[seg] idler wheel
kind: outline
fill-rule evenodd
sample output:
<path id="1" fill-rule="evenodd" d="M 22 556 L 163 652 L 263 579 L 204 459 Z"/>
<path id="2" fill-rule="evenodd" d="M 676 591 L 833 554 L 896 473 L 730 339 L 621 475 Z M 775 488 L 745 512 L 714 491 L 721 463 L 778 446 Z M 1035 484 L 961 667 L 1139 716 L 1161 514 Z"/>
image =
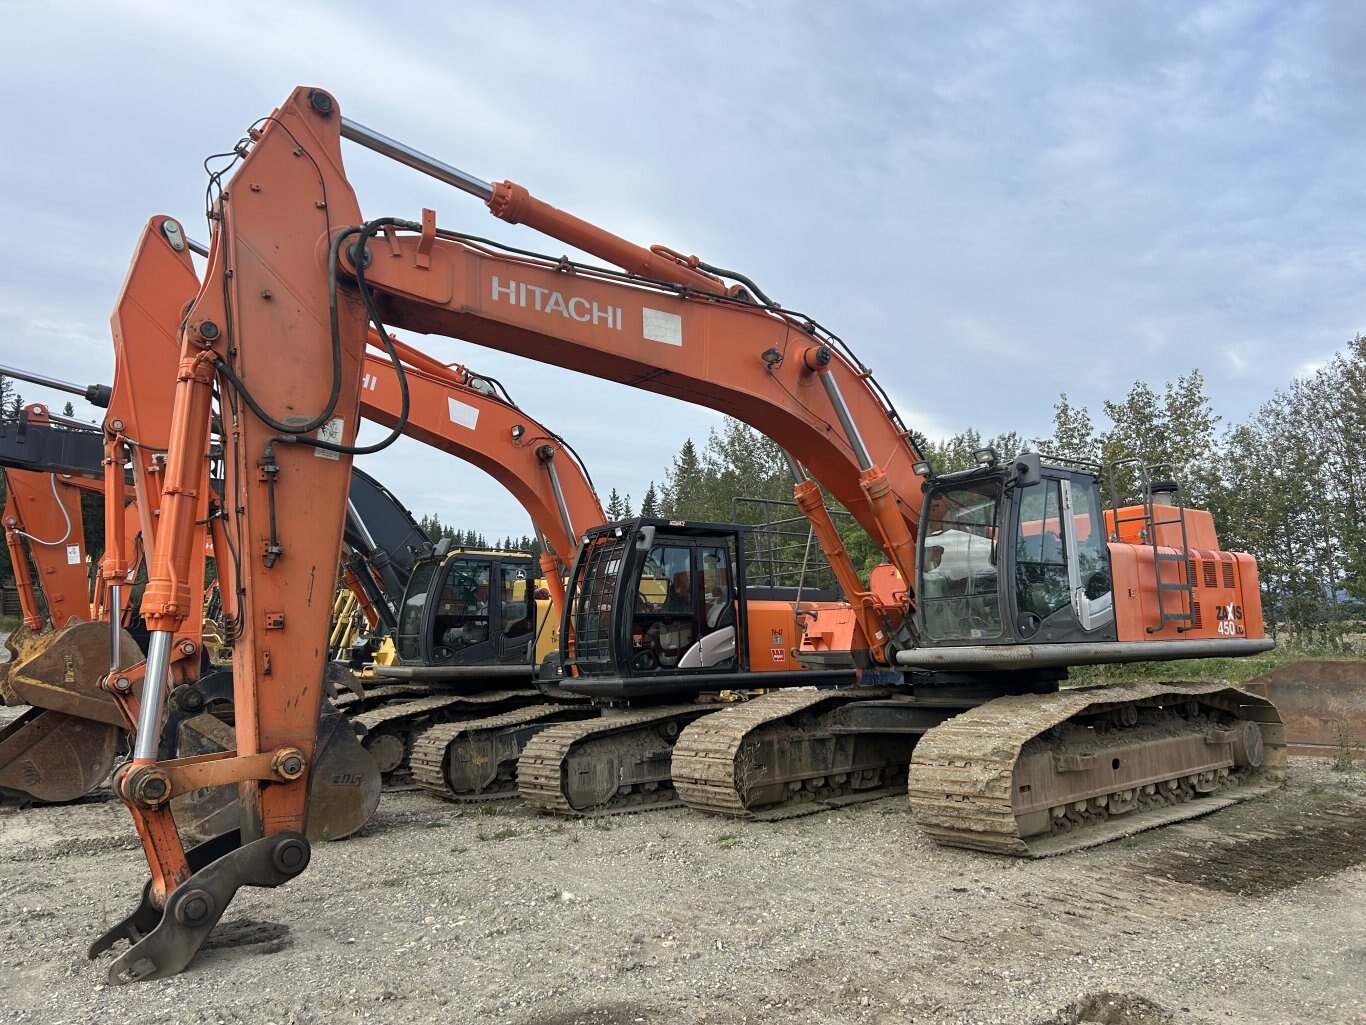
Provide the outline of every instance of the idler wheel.
<path id="1" fill-rule="evenodd" d="M 1236 732 L 1233 749 L 1236 764 L 1240 767 L 1257 768 L 1262 765 L 1264 757 L 1264 740 L 1260 725 L 1255 722 L 1244 722 Z"/>
<path id="2" fill-rule="evenodd" d="M 405 748 L 402 738 L 392 733 L 381 732 L 370 735 L 363 741 L 363 745 L 373 757 L 381 773 L 390 773 L 402 764 Z"/>

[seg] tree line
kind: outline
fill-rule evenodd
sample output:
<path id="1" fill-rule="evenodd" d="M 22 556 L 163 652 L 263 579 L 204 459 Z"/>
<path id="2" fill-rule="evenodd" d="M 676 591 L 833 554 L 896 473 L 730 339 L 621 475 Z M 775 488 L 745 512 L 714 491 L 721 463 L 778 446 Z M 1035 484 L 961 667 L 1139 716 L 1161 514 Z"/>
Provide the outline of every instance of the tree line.
<path id="1" fill-rule="evenodd" d="M 525 535 L 515 537 L 510 535 L 490 540 L 484 533 L 471 529 L 462 529 L 442 522 L 438 515 L 425 515 L 418 519 L 418 526 L 434 541 L 444 538 L 450 538 L 454 547 L 487 551 L 510 552 L 524 552 L 538 558 L 542 549 L 538 538 Z"/>

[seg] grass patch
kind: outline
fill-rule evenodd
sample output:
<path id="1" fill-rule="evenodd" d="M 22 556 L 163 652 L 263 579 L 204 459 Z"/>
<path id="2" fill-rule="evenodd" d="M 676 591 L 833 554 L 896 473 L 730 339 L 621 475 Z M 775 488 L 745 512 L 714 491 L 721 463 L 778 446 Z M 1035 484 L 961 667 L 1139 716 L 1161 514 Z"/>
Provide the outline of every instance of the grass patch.
<path id="1" fill-rule="evenodd" d="M 400 878 L 390 878 L 382 881 L 381 885 L 390 888 L 402 886 L 405 880 Z"/>
<path id="2" fill-rule="evenodd" d="M 449 823 L 442 819 L 431 819 L 424 823 L 424 828 L 432 829 L 448 827 Z"/>
<path id="3" fill-rule="evenodd" d="M 1216 658 L 1180 660 L 1173 662 L 1136 662 L 1124 664 L 1073 667 L 1064 686 L 1076 686 L 1103 683 L 1161 680 L 1187 680 L 1195 682 L 1221 682 L 1242 683 L 1283 666 L 1306 660 L 1343 661 L 1359 661 L 1359 657 L 1344 653 L 1341 647 L 1328 641 L 1320 643 L 1301 639 L 1293 642 L 1279 642 L 1272 651 L 1242 658 Z"/>
<path id="4" fill-rule="evenodd" d="M 609 818 L 596 818 L 592 820 L 593 829 L 600 831 L 610 831 L 614 828 Z"/>
<path id="5" fill-rule="evenodd" d="M 21 617 L 13 616 L 0 616 L 0 638 L 6 637 L 15 630 L 17 629 L 21 622 Z"/>
<path id="6" fill-rule="evenodd" d="M 741 838 L 732 834 L 722 834 L 715 839 L 715 844 L 722 849 L 731 849 L 741 844 Z"/>
<path id="7" fill-rule="evenodd" d="M 475 812 L 476 816 L 485 817 L 495 817 L 498 813 L 498 809 L 496 805 L 486 803 L 479 806 Z"/>
<path id="8" fill-rule="evenodd" d="M 521 835 L 518 830 L 511 828 L 504 828 L 492 833 L 478 832 L 478 839 L 485 842 L 506 840 Z"/>
<path id="9" fill-rule="evenodd" d="M 1136 835 L 1131 834 L 1123 837 L 1121 841 L 1121 847 L 1128 849 L 1133 849 L 1139 847 L 1139 841 Z"/>

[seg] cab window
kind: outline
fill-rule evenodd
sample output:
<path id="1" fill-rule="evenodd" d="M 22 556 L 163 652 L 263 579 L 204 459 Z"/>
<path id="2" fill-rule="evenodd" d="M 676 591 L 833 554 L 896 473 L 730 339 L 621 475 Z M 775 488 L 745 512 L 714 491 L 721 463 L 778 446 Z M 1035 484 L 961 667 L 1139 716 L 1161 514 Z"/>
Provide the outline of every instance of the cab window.
<path id="1" fill-rule="evenodd" d="M 1023 633 L 1028 625 L 1035 627 L 1055 612 L 1071 603 L 1062 518 L 1061 480 L 1042 480 L 1024 489 L 1020 499 L 1020 516 L 1016 540 L 1016 587 L 1018 611 L 1022 614 L 1020 626 Z"/>
<path id="2" fill-rule="evenodd" d="M 922 626 L 930 640 L 966 640 L 999 637 L 1002 631 L 997 568 L 997 545 L 1000 533 L 1001 485 L 995 481 L 984 481 L 961 487 L 951 487 L 932 493 L 925 518 L 919 593 Z"/>
<path id="3" fill-rule="evenodd" d="M 446 572 L 435 616 L 434 639 L 436 646 L 453 652 L 489 640 L 489 626 L 490 565 L 453 559 L 446 564 Z"/>

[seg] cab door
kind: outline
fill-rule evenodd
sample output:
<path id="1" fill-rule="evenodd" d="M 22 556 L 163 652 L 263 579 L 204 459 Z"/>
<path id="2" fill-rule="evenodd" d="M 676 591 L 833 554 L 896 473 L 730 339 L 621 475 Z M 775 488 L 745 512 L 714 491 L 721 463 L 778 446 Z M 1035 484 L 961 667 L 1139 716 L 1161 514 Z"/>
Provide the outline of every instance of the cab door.
<path id="1" fill-rule="evenodd" d="M 536 630 L 536 604 L 534 598 L 535 582 L 525 563 L 501 562 L 497 566 L 498 579 L 497 588 L 498 600 L 490 610 L 494 620 L 493 634 L 497 660 L 503 663 L 522 663 L 531 660 L 531 646 Z"/>
<path id="2" fill-rule="evenodd" d="M 1096 478 L 1088 474 L 1054 470 L 1016 493 L 1012 552 L 1014 622 L 1019 641 L 1031 643 L 1069 642 L 1114 638 L 1114 618 L 1108 549 Z"/>
<path id="3" fill-rule="evenodd" d="M 1114 614 L 1112 579 L 1104 515 L 1100 500 L 1098 481 L 1090 476 L 1076 476 L 1062 480 L 1065 538 L 1068 554 L 1068 581 L 1071 594 L 1071 603 L 1081 629 L 1088 633 L 1100 631 L 1109 626 L 1113 634 Z"/>

